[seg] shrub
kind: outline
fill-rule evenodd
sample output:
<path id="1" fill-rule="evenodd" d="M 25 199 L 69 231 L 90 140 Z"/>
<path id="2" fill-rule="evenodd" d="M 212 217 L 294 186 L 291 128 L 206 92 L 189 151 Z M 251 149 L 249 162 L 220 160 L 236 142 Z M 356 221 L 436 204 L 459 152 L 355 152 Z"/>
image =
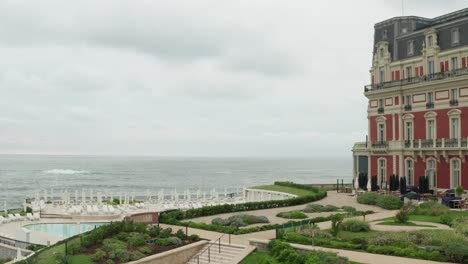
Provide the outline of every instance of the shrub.
<path id="1" fill-rule="evenodd" d="M 369 223 L 359 220 L 355 220 L 351 219 L 344 221 L 341 225 L 341 229 L 346 231 L 357 232 L 366 232 L 370 231 L 370 227 Z"/>
<path id="2" fill-rule="evenodd" d="M 449 226 L 452 226 L 452 222 L 453 224 L 454 217 L 448 214 L 444 214 L 440 216 L 440 222 L 443 224 L 445 224 Z"/>
<path id="3" fill-rule="evenodd" d="M 419 205 L 419 206 L 415 211 L 414 213 L 417 214 L 431 216 L 437 216 L 442 215 L 448 213 L 450 209 L 446 206 L 436 201 L 428 201 Z"/>
<path id="4" fill-rule="evenodd" d="M 116 257 L 115 252 L 116 251 L 109 251 L 108 254 L 108 258 L 110 259 L 114 259 Z"/>
<path id="5" fill-rule="evenodd" d="M 378 196 L 378 197 L 376 201 L 376 205 L 382 208 L 389 210 L 394 210 L 398 209 L 403 206 L 403 201 L 400 200 L 400 198 L 394 196 L 382 195 Z"/>
<path id="6" fill-rule="evenodd" d="M 455 228 L 456 232 L 468 238 L 468 218 L 464 217 L 460 217 L 455 219 L 452 221 L 452 226 Z"/>
<path id="7" fill-rule="evenodd" d="M 356 210 L 356 208 L 349 206 L 342 206 L 342 209 L 346 212 L 350 213 L 351 212 L 355 212 Z"/>
<path id="8" fill-rule="evenodd" d="M 223 219 L 219 217 L 212 219 L 211 223 L 215 225 L 226 226 L 230 225 L 230 221 L 227 219 Z"/>
<path id="9" fill-rule="evenodd" d="M 152 249 L 150 247 L 144 246 L 146 247 L 142 247 L 138 249 L 140 252 L 146 255 L 148 255 L 152 253 Z"/>
<path id="10" fill-rule="evenodd" d="M 135 235 L 137 236 L 133 236 L 129 238 L 128 239 L 128 243 L 130 246 L 137 247 L 141 246 L 146 244 L 146 242 L 143 236 L 144 235 Z"/>
<path id="11" fill-rule="evenodd" d="M 112 259 L 108 259 L 105 263 L 106 264 L 115 264 L 115 263 Z"/>
<path id="12" fill-rule="evenodd" d="M 158 237 L 160 233 L 160 228 L 157 226 L 152 226 L 147 232 L 148 235 L 152 237 Z"/>
<path id="13" fill-rule="evenodd" d="M 68 254 L 72 255 L 76 255 L 80 253 L 81 253 L 82 249 L 81 244 L 78 242 L 72 242 L 68 244 L 68 249 L 67 247 Z"/>
<path id="14" fill-rule="evenodd" d="M 404 223 L 408 222 L 409 218 L 409 211 L 405 210 L 400 210 L 400 211 L 396 213 L 395 218 L 395 222 L 400 223 Z"/>
<path id="15" fill-rule="evenodd" d="M 344 216 L 343 215 L 335 214 L 337 215 L 333 215 L 331 219 L 332 224 L 331 229 L 331 234 L 334 236 L 336 236 L 338 233 L 340 229 L 340 226 L 344 218 Z"/>
<path id="16" fill-rule="evenodd" d="M 339 208 L 335 206 L 331 205 L 325 205 L 325 206 L 317 204 L 308 204 L 303 210 L 304 212 L 309 213 L 329 212 L 337 211 Z"/>
<path id="17" fill-rule="evenodd" d="M 92 257 L 92 259 L 96 262 L 100 262 L 105 259 L 107 255 L 105 251 L 101 250 L 97 250 L 95 254 Z"/>
<path id="18" fill-rule="evenodd" d="M 281 212 L 276 215 L 278 217 L 280 217 L 288 219 L 302 219 L 307 218 L 307 214 L 306 216 L 303 212 L 297 211 L 291 211 L 287 212 Z"/>
<path id="19" fill-rule="evenodd" d="M 160 238 L 166 238 L 170 237 L 172 233 L 172 229 L 171 228 L 167 228 L 160 231 Z"/>
<path id="20" fill-rule="evenodd" d="M 468 261 L 468 245 L 465 243 L 454 242 L 450 242 L 445 245 L 444 246 L 444 251 L 445 255 L 453 261 L 455 261 L 459 263 L 466 263 L 465 260 Z"/>
<path id="21" fill-rule="evenodd" d="M 367 192 L 362 194 L 357 197 L 357 202 L 362 204 L 371 205 L 376 205 L 377 201 L 377 199 L 380 195 L 376 193 L 372 192 Z"/>
<path id="22" fill-rule="evenodd" d="M 169 243 L 168 238 L 161 238 L 157 240 L 156 243 L 157 245 L 162 246 L 166 246 L 170 245 L 170 241 Z"/>
<path id="23" fill-rule="evenodd" d="M 196 234 L 191 234 L 193 235 L 189 235 L 191 236 L 189 237 L 191 241 L 199 241 L 200 239 L 200 237 Z"/>
<path id="24" fill-rule="evenodd" d="M 124 232 L 119 232 L 121 233 L 117 234 L 116 238 L 122 241 L 127 241 L 129 237 L 128 233 Z"/>
<path id="25" fill-rule="evenodd" d="M 170 237 L 169 236 L 168 241 L 171 245 L 176 245 L 178 246 L 183 244 L 183 243 L 181 239 L 177 237 Z"/>
<path id="26" fill-rule="evenodd" d="M 146 257 L 146 255 L 138 251 L 134 251 L 132 252 L 131 252 L 130 256 L 130 260 L 134 261 L 142 258 Z"/>
<path id="27" fill-rule="evenodd" d="M 113 239 L 105 239 L 103 242 L 102 250 L 109 252 L 110 251 L 114 251 L 118 249 L 122 249 L 126 250 L 127 249 L 127 245 L 126 243 L 119 240 Z"/>
<path id="28" fill-rule="evenodd" d="M 457 195 L 457 196 L 461 197 L 464 192 L 464 190 L 463 186 L 460 185 L 456 187 L 455 191 Z"/>
<path id="29" fill-rule="evenodd" d="M 179 229 L 176 233 L 176 237 L 177 237 L 182 240 L 185 240 L 186 239 L 186 235 L 182 229 Z"/>
<path id="30" fill-rule="evenodd" d="M 115 253 L 116 257 L 122 262 L 127 262 L 131 260 L 131 252 L 129 252 L 128 250 L 120 249 L 119 249 L 115 251 Z"/>

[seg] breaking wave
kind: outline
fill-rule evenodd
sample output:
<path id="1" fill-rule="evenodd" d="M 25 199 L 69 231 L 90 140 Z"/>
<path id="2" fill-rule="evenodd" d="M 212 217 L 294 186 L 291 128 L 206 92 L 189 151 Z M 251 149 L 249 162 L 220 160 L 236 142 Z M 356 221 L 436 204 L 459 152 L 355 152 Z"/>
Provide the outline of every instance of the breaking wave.
<path id="1" fill-rule="evenodd" d="M 89 171 L 81 170 L 63 169 L 50 169 L 52 170 L 47 170 L 43 171 L 43 173 L 50 174 L 70 174 L 68 175 L 75 174 L 86 174 L 90 173 Z"/>

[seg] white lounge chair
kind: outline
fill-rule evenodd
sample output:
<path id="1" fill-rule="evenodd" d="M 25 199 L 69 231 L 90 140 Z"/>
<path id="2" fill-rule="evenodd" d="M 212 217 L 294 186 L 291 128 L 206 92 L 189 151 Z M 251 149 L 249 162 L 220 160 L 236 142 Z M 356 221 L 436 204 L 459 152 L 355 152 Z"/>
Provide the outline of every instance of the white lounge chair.
<path id="1" fill-rule="evenodd" d="M 36 220 L 40 220 L 40 214 L 38 213 L 32 213 L 33 218 Z"/>
<path id="2" fill-rule="evenodd" d="M 26 216 L 27 219 L 31 221 L 34 221 L 35 220 L 32 214 L 31 213 L 27 213 Z"/>
<path id="3" fill-rule="evenodd" d="M 23 221 L 24 219 L 24 217 L 19 214 L 14 214 L 14 215 L 18 220 L 19 221 Z"/>

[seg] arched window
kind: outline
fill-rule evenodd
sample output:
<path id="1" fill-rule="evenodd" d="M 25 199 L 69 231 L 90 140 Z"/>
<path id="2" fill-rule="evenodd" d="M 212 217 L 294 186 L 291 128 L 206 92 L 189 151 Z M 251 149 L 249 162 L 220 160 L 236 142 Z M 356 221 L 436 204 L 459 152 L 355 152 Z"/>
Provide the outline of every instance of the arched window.
<path id="1" fill-rule="evenodd" d="M 427 112 L 424 116 L 426 119 L 426 138 L 429 142 L 429 140 L 434 140 L 437 138 L 436 119 L 437 114 L 434 112 Z"/>
<path id="2" fill-rule="evenodd" d="M 380 117 L 376 119 L 377 123 L 377 140 L 380 142 L 385 142 L 386 140 L 386 118 L 384 117 Z"/>
<path id="3" fill-rule="evenodd" d="M 461 185 L 461 176 L 460 159 L 456 158 L 452 159 L 450 164 L 451 168 L 451 188 L 455 188 Z"/>
<path id="4" fill-rule="evenodd" d="M 407 185 L 413 185 L 414 183 L 414 163 L 413 159 L 407 158 L 405 164 L 405 168 L 407 180 Z"/>

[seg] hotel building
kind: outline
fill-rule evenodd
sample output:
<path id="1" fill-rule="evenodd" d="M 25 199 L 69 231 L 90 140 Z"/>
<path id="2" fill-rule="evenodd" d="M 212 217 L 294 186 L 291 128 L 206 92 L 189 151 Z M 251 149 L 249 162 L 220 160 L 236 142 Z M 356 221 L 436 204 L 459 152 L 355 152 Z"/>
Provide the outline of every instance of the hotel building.
<path id="1" fill-rule="evenodd" d="M 368 136 L 365 142 L 355 143 L 353 149 L 353 178 L 357 181 L 359 173 L 367 173 L 370 187 L 370 176 L 376 175 L 380 186 L 385 187 L 390 175 L 406 176 L 408 185 L 418 185 L 419 176 L 429 176 L 430 189 L 449 189 L 462 185 L 468 189 L 468 18 L 468 8 L 431 19 L 413 16 L 396 17 L 374 24 L 374 43 L 372 63 L 370 70 L 370 84 L 364 87 L 364 94 L 368 99 Z"/>

